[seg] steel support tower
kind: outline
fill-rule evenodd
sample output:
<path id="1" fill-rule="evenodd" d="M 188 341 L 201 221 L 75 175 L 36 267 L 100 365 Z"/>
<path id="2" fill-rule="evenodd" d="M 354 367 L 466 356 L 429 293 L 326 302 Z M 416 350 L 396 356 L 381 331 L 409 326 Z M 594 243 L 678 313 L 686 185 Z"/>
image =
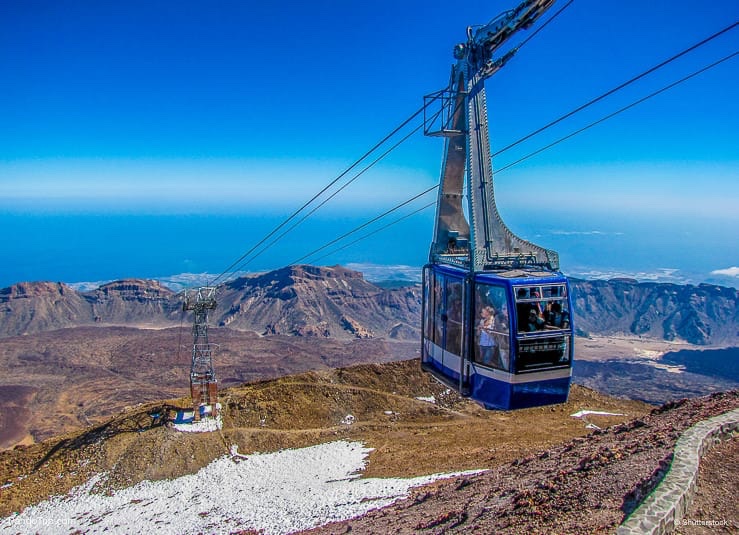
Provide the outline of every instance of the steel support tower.
<path id="1" fill-rule="evenodd" d="M 209 342 L 208 335 L 208 312 L 215 309 L 217 305 L 215 297 L 216 288 L 205 286 L 186 291 L 183 306 L 183 311 L 193 311 L 193 323 L 192 332 L 193 336 L 192 355 L 190 375 L 190 386 L 195 420 L 199 420 L 201 416 L 201 407 L 210 406 L 212 416 L 217 416 L 217 382 L 212 360 L 213 350 L 217 347 Z"/>
<path id="2" fill-rule="evenodd" d="M 515 235 L 502 220 L 495 202 L 493 183 L 493 174 L 484 81 L 502 68 L 518 50 L 518 46 L 496 57 L 501 46 L 520 30 L 528 28 L 553 4 L 555 0 L 524 0 L 515 8 L 505 12 L 485 25 L 467 29 L 467 42 L 458 44 L 454 49 L 455 60 L 449 84 L 446 88 L 425 97 L 426 111 L 439 106 L 439 112 L 425 118 L 425 135 L 446 137 L 444 157 L 438 195 L 436 221 L 429 261 L 433 263 L 444 263 L 466 268 L 473 272 L 492 269 L 532 268 L 559 269 L 559 258 L 556 252 L 534 244 Z M 466 192 L 468 206 L 467 215 L 463 207 Z"/>

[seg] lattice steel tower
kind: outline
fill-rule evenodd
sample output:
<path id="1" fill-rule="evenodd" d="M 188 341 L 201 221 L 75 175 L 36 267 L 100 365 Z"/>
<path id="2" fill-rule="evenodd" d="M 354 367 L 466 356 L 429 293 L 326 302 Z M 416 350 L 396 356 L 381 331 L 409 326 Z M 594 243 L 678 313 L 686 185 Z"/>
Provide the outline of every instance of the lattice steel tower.
<path id="1" fill-rule="evenodd" d="M 191 396 L 196 420 L 201 416 L 200 407 L 209 405 L 213 416 L 217 416 L 217 382 L 212 361 L 213 351 L 217 346 L 210 343 L 208 337 L 208 311 L 216 309 L 217 303 L 215 297 L 216 288 L 206 286 L 186 291 L 183 306 L 183 311 L 193 311 L 193 325 L 192 332 L 193 336 L 192 357 L 190 375 Z"/>

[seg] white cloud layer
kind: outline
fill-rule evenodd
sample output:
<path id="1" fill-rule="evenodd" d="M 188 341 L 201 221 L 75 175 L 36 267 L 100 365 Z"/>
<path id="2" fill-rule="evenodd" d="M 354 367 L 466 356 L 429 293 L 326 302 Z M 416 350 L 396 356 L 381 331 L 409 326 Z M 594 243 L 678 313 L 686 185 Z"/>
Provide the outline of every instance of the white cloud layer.
<path id="1" fill-rule="evenodd" d="M 739 267 L 733 266 L 728 268 L 711 271 L 711 275 L 725 276 L 732 277 L 739 277 Z"/>

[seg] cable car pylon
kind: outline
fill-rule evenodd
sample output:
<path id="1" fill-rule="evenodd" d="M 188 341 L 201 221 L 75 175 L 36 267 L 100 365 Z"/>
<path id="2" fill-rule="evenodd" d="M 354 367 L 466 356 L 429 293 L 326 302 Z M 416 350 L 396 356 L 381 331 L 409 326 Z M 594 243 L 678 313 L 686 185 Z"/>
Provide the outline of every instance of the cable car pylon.
<path id="1" fill-rule="evenodd" d="M 454 47 L 455 60 L 447 88 L 425 97 L 427 109 L 440 105 L 441 112 L 431 116 L 424 128 L 426 135 L 445 137 L 445 145 L 434 231 L 428 262 L 423 271 L 422 367 L 461 393 L 479 402 L 487 408 L 511 409 L 565 402 L 569 392 L 573 351 L 573 328 L 569 313 L 571 304 L 567 280 L 559 271 L 559 258 L 557 253 L 516 236 L 503 222 L 495 202 L 484 81 L 502 68 L 523 44 L 499 55 L 500 47 L 520 30 L 530 28 L 555 0 L 527 0 L 474 31 L 468 27 L 467 41 Z"/>
<path id="2" fill-rule="evenodd" d="M 206 415 L 216 417 L 218 413 L 217 382 L 212 359 L 213 351 L 217 346 L 209 342 L 208 333 L 208 311 L 216 309 L 217 303 L 215 296 L 217 287 L 211 286 L 188 289 L 184 294 L 183 311 L 193 311 L 193 322 L 192 333 L 193 337 L 191 367 L 190 372 L 190 388 L 195 421 Z"/>

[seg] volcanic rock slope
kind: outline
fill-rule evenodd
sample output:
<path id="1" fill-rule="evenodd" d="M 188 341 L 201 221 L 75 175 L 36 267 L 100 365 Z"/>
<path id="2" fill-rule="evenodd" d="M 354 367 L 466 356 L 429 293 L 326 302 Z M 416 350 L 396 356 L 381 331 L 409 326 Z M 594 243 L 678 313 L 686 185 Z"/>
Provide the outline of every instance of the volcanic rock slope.
<path id="1" fill-rule="evenodd" d="M 736 345 L 739 338 L 739 310 L 737 303 L 738 293 L 737 289 L 706 284 L 688 285 L 641 283 L 626 280 L 596 281 L 571 280 L 576 324 L 580 332 L 606 335 L 622 333 L 667 340 L 683 340 L 696 345 L 721 344 Z"/>
<path id="2" fill-rule="evenodd" d="M 151 327 L 176 325 L 179 318 L 179 303 L 174 293 L 156 281 L 136 279 L 128 279 L 103 285 L 91 292 L 78 292 L 64 283 L 38 282 L 24 282 L 0 290 L 0 336 L 23 335 L 63 328 L 96 325 L 130 325 L 144 324 Z"/>
<path id="3" fill-rule="evenodd" d="M 692 424 L 739 406 L 739 393 L 733 392 L 675 402 L 654 410 L 639 402 L 612 398 L 576 385 L 567 404 L 509 412 L 487 411 L 449 391 L 421 371 L 417 360 L 313 372 L 235 387 L 222 392 L 223 430 L 209 433 L 183 433 L 163 424 L 158 416 L 189 402 L 185 398 L 131 409 L 95 427 L 33 445 L 0 452 L 0 480 L 2 484 L 1 517 L 57 494 L 62 494 L 104 472 L 93 492 L 106 495 L 144 480 L 172 479 L 195 472 L 215 459 L 232 456 L 234 462 L 246 462 L 232 453 L 235 444 L 241 454 L 294 448 L 338 440 L 358 441 L 373 449 L 364 477 L 404 477 L 469 469 L 487 469 L 478 475 L 468 475 L 415 490 L 409 498 L 386 509 L 371 510 L 366 516 L 319 528 L 318 533 L 548 533 L 611 533 L 662 477 L 678 436 Z M 207 496 L 219 490 L 211 487 L 199 489 L 203 498 L 196 506 L 206 515 L 210 531 L 218 531 L 220 509 L 209 509 Z M 570 416 L 578 410 L 595 408 L 620 415 L 590 415 L 588 420 L 602 429 L 591 431 L 584 421 Z"/>
<path id="4" fill-rule="evenodd" d="M 418 359 L 316 371 L 224 389 L 221 393 L 223 431 L 208 433 L 182 433 L 150 416 L 190 405 L 187 397 L 130 408 L 99 424 L 38 443 L 0 452 L 0 484 L 2 488 L 0 516 L 15 512 L 50 495 L 64 493 L 96 473 L 107 472 L 111 488 L 126 487 L 145 479 L 154 480 L 172 478 L 195 472 L 216 458 L 227 455 L 235 443 L 241 453 L 276 451 L 280 449 L 302 447 L 342 439 L 362 442 L 373 448 L 365 474 L 370 477 L 403 477 L 458 470 L 483 468 L 513 460 L 589 432 L 584 421 L 569 416 L 580 409 L 594 407 L 618 415 L 593 417 L 592 421 L 602 426 L 621 422 L 645 414 L 650 407 L 640 402 L 612 398 L 580 386 L 574 386 L 568 404 L 535 408 L 515 412 L 486 411 L 471 401 L 462 398 L 421 371 Z"/>
<path id="5" fill-rule="evenodd" d="M 220 294 L 220 308 L 215 315 L 220 325 L 270 334 L 284 334 L 344 338 L 349 337 L 366 338 L 384 336 L 395 339 L 419 339 L 420 295 L 416 288 L 383 289 L 364 280 L 361 273 L 338 267 L 328 268 L 309 266 L 292 266 L 254 277 L 242 278 L 226 284 Z"/>
<path id="6" fill-rule="evenodd" d="M 420 294 L 416 288 L 384 289 L 365 281 L 361 273 L 338 267 L 291 266 L 263 274 L 239 278 L 220 286 L 217 294 L 218 308 L 210 314 L 212 324 L 264 334 L 282 334 L 339 338 L 343 339 L 381 337 L 396 339 L 419 339 Z M 156 281 L 129 279 L 110 283 L 88 292 L 78 292 L 63 283 L 20 283 L 0 291 L 0 336 L 22 335 L 62 328 L 95 325 L 118 325 L 148 327 L 176 326 L 182 321 L 181 297 Z"/>
<path id="7" fill-rule="evenodd" d="M 266 273 L 238 278 L 218 287 L 218 307 L 210 316 L 212 324 L 265 334 L 329 337 L 341 339 L 383 337 L 400 340 L 419 340 L 421 293 L 418 285 L 386 289 L 366 281 L 360 273 L 340 267 L 320 267 L 301 265 L 287 267 Z M 698 345 L 739 345 L 739 293 L 736 289 L 706 284 L 686 285 L 647 283 L 619 279 L 610 281 L 571 280 L 575 321 L 579 334 L 632 335 L 668 340 L 679 340 Z M 158 327 L 178 325 L 182 320 L 181 297 L 155 281 L 128 279 L 107 284 L 88 292 L 78 292 L 63 283 L 22 283 L 0 290 L 0 337 L 34 333 L 69 327 L 93 325 L 116 325 Z"/>

